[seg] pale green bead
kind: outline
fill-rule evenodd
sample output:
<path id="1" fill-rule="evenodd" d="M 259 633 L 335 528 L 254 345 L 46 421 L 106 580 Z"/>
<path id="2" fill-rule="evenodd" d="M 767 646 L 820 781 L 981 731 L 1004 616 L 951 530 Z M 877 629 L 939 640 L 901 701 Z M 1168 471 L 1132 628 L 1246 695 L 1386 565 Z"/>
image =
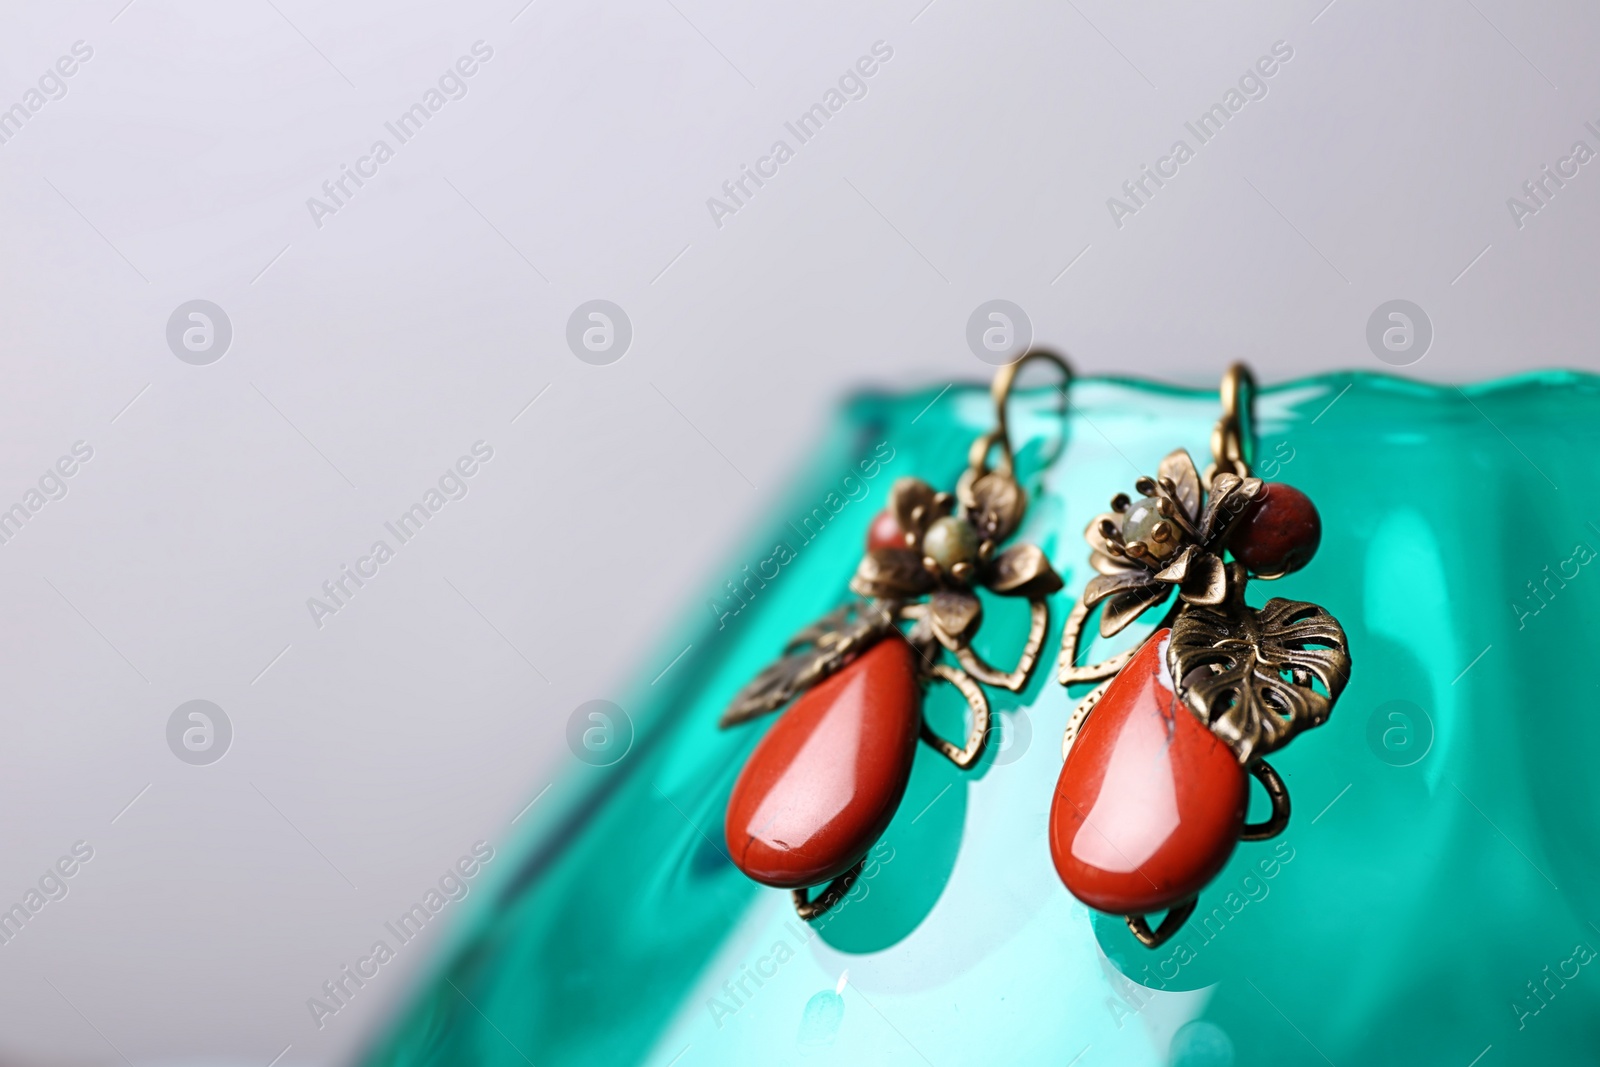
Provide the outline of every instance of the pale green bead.
<path id="1" fill-rule="evenodd" d="M 947 516 L 933 522 L 924 533 L 923 542 L 924 555 L 932 558 L 947 572 L 959 563 L 976 561 L 978 545 L 977 535 L 972 525 L 963 519 Z"/>
<path id="2" fill-rule="evenodd" d="M 1174 555 L 1181 541 L 1174 523 L 1164 518 L 1159 509 L 1159 500 L 1154 497 L 1146 497 L 1133 502 L 1124 517 L 1121 529 L 1125 542 L 1142 541 L 1148 547 L 1149 555 L 1157 559 L 1164 559 Z M 1155 540 L 1154 534 L 1157 525 L 1164 522 L 1172 530 L 1165 542 Z"/>

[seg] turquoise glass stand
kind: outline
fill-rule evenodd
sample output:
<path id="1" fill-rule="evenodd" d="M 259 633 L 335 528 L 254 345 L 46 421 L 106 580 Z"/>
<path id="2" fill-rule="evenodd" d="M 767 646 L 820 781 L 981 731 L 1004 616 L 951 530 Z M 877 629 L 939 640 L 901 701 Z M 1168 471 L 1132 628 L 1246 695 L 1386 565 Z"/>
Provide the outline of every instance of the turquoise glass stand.
<path id="1" fill-rule="evenodd" d="M 1345 625 L 1355 668 L 1330 721 L 1272 758 L 1293 796 L 1291 824 L 1277 841 L 1241 844 L 1181 935 L 1154 952 L 1068 896 L 1050 864 L 1045 827 L 1073 695 L 1054 682 L 1053 655 L 1070 601 L 1091 575 L 1081 534 L 1088 520 L 1175 446 L 1206 456 L 1217 394 L 1112 379 L 1075 382 L 1065 417 L 1055 389 L 1023 390 L 1011 402 L 1019 471 L 1034 500 L 1018 537 L 1041 545 L 1068 584 L 1051 602 L 1050 654 L 1021 694 L 992 694 L 1000 726 L 979 768 L 963 774 L 928 748 L 919 752 L 908 793 L 852 898 L 814 927 L 796 920 L 788 894 L 751 885 L 725 857 L 721 820 L 734 777 L 770 719 L 719 732 L 718 713 L 799 627 L 843 601 L 871 519 L 902 474 L 953 487 L 972 439 L 993 425 L 983 385 L 851 400 L 779 516 L 718 573 L 624 702 L 637 732 L 627 757 L 605 768 L 572 761 L 567 775 L 521 824 L 528 828 L 481 905 L 366 1061 L 376 1065 L 968 1065 L 1255 1065 L 1580 1064 L 1600 1062 L 1600 692 L 1584 671 L 1600 646 L 1600 379 L 1553 371 L 1456 389 L 1367 374 L 1335 374 L 1262 389 L 1255 402 L 1255 473 L 1306 490 L 1324 515 L 1323 546 L 1307 569 L 1250 593 L 1320 602 Z M 1026 606 L 988 597 L 977 650 L 992 663 L 1011 664 L 1027 629 Z M 934 688 L 929 713 L 946 737 L 962 735 L 960 698 Z M 1138 630 L 1089 654 L 1124 648 Z"/>

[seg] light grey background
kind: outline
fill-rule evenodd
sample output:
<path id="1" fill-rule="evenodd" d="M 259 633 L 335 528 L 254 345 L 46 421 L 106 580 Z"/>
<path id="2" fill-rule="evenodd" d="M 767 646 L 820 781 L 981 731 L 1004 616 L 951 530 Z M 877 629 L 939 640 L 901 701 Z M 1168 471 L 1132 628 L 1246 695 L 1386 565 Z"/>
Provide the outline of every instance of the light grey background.
<path id="1" fill-rule="evenodd" d="M 1269 383 L 1328 367 L 1384 368 L 1366 346 L 1367 316 L 1389 299 L 1413 300 L 1433 321 L 1433 347 L 1408 373 L 1459 383 L 1537 366 L 1594 367 L 1600 162 L 1586 166 L 1519 228 L 1506 202 L 1581 139 L 1600 150 L 1600 12 L 1579 4 L 1517 5 L 1505 0 L 1188 4 L 902 2 L 751 7 L 703 0 L 426 2 L 100 0 L 7 6 L 0 31 L 0 108 L 19 101 L 78 40 L 94 54 L 0 149 L 0 508 L 16 503 L 79 440 L 95 453 L 0 551 L 0 715 L 5 725 L 0 903 L 9 906 L 79 839 L 95 856 L 0 954 L 0 1063 L 338 1063 L 367 1041 L 412 986 L 436 928 L 318 1030 L 304 1003 L 478 839 L 505 847 L 517 814 L 567 767 L 567 714 L 665 666 L 665 636 L 756 517 L 773 506 L 842 392 L 862 385 L 927 386 L 989 377 L 965 341 L 972 310 L 997 297 L 1025 308 L 1038 341 L 1070 352 L 1081 371 L 1207 382 L 1241 356 Z M 305 603 L 480 440 L 494 457 L 340 612 L 316 626 Z M 1119 228 L 1106 201 L 1170 146 L 1280 40 L 1294 53 L 1225 127 Z M 594 298 L 625 308 L 633 342 L 620 362 L 595 367 L 566 348 L 568 316 Z M 230 716 L 233 748 L 207 767 L 175 759 L 166 742 L 173 709 L 203 698 Z M 167 348 L 167 317 L 196 298 L 225 308 L 234 333 L 223 359 L 195 367 Z M 494 55 L 404 146 L 384 129 L 480 39 Z M 894 54 L 805 145 L 784 129 L 881 40 Z M 306 203 L 381 136 L 396 155 L 319 228 Z M 782 138 L 796 154 L 720 228 L 706 202 Z"/>

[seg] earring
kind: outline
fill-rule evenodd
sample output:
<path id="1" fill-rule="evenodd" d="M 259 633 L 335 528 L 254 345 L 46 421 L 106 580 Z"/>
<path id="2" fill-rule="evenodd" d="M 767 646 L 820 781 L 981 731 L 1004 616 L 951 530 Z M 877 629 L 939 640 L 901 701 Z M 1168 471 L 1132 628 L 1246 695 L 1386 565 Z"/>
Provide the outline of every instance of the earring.
<path id="1" fill-rule="evenodd" d="M 953 495 L 910 476 L 894 483 L 889 507 L 875 518 L 850 590 L 859 597 L 796 634 L 780 657 L 739 692 L 720 720 L 725 729 L 792 703 L 756 746 L 731 790 L 724 834 L 733 863 L 748 877 L 767 886 L 792 889 L 798 914 L 807 921 L 826 913 L 852 888 L 868 852 L 889 824 L 905 793 L 919 736 L 962 770 L 973 767 L 986 745 L 990 722 L 989 704 L 980 683 L 1020 692 L 1037 663 L 1048 625 L 1046 598 L 1063 584 L 1038 546 L 1022 543 L 999 549 L 1022 522 L 1028 496 L 1016 479 L 1005 409 L 1018 369 L 1029 359 L 1046 359 L 1071 379 L 1069 366 L 1053 353 L 1035 352 L 999 369 L 992 384 L 997 428 L 975 440 Z M 1016 667 L 1005 673 L 984 662 L 970 644 L 983 618 L 977 589 L 1029 600 L 1031 626 Z M 971 729 L 960 747 L 936 734 L 922 717 L 922 690 L 936 680 L 956 686 L 971 708 Z M 954 663 L 940 659 L 941 647 L 954 657 Z M 807 890 L 827 885 L 814 899 Z M 998 466 L 987 466 L 996 449 Z"/>
<path id="2" fill-rule="evenodd" d="M 1173 935 L 1195 909 L 1197 895 L 1225 865 L 1238 841 L 1268 840 L 1284 830 L 1291 812 L 1287 788 L 1263 756 L 1282 747 L 1301 731 L 1324 723 L 1349 677 L 1350 661 L 1345 634 L 1333 616 L 1315 604 L 1273 598 L 1259 610 L 1244 603 L 1247 580 L 1279 578 L 1309 563 L 1321 539 L 1321 519 L 1307 496 L 1286 484 L 1251 478 L 1245 448 L 1254 382 L 1246 366 L 1234 364 L 1221 383 L 1223 414 L 1211 435 L 1213 461 L 1202 478 L 1186 450 L 1178 449 L 1161 461 L 1156 478 L 1139 478 L 1136 501 L 1121 493 L 1085 530 L 1095 571 L 1065 625 L 1058 680 L 1064 685 L 1098 681 L 1069 719 L 1063 744 L 1065 762 L 1053 797 L 1049 833 L 1053 863 L 1066 886 L 1080 901 L 1102 912 L 1123 915 L 1137 940 L 1154 949 Z M 1076 665 L 1085 621 L 1099 605 L 1101 636 L 1111 637 L 1177 592 L 1177 601 L 1141 645 L 1096 665 Z M 1273 808 L 1265 822 L 1246 824 L 1249 775 L 1263 783 Z M 1167 912 L 1154 931 L 1146 916 Z"/>

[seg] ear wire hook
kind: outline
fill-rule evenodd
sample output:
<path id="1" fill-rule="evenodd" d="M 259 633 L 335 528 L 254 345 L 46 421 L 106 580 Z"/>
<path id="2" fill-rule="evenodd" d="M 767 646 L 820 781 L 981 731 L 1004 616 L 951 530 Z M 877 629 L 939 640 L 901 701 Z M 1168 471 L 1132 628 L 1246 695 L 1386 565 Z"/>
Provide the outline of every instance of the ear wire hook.
<path id="1" fill-rule="evenodd" d="M 1208 490 L 1217 473 L 1231 473 L 1241 478 L 1250 477 L 1249 454 L 1254 451 L 1254 430 L 1253 405 L 1257 387 L 1253 374 L 1244 362 L 1235 362 L 1226 371 L 1221 382 L 1220 395 L 1223 412 L 1213 429 L 1210 444 L 1213 460 L 1204 473 L 1203 482 Z"/>
<path id="2" fill-rule="evenodd" d="M 988 472 L 987 461 L 990 450 L 998 443 L 1001 454 L 998 470 L 1014 479 L 1014 455 L 1009 435 L 1007 406 L 1016 378 L 1023 365 L 1032 360 L 1040 360 L 1051 363 L 1061 370 L 1064 380 L 1061 387 L 1064 396 L 1075 376 L 1070 364 L 1061 356 L 1049 350 L 1040 349 L 1027 352 L 1016 360 L 999 368 L 992 381 L 991 392 L 996 412 L 996 429 L 975 439 L 969 453 L 969 462 L 974 478 Z"/>

